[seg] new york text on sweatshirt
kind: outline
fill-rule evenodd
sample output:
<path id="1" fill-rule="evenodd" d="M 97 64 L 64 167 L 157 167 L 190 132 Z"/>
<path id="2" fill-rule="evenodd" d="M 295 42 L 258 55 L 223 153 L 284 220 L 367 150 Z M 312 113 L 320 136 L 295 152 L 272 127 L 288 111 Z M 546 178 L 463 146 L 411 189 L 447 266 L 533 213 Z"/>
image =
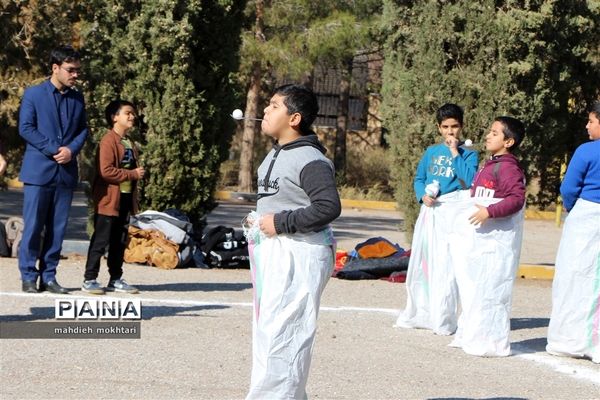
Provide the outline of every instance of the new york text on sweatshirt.
<path id="1" fill-rule="evenodd" d="M 460 190 L 469 189 L 478 166 L 478 156 L 475 151 L 461 147 L 457 148 L 459 153 L 456 157 L 453 157 L 448 146 L 442 143 L 431 146 L 427 148 L 417 167 L 414 182 L 414 188 L 417 199 L 420 202 L 425 193 L 425 186 L 437 179 L 440 184 L 440 191 L 438 196 Z"/>

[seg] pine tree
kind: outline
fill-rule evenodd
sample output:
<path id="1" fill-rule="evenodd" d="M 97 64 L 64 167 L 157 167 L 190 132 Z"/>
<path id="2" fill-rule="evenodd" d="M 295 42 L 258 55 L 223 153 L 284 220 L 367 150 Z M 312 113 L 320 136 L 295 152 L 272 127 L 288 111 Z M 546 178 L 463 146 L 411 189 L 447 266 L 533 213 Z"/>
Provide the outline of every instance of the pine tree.
<path id="1" fill-rule="evenodd" d="M 7 0 L 0 0 L 0 35 L 3 39 L 0 52 L 0 141 L 4 148 L 0 150 L 6 152 L 9 164 L 7 177 L 17 177 L 24 148 L 24 143 L 17 130 L 18 110 L 23 92 L 26 87 L 39 83 L 50 74 L 49 57 L 52 49 L 63 44 L 71 44 L 79 48 L 78 37 L 78 6 L 71 1 L 61 0 L 46 2 Z"/>
<path id="2" fill-rule="evenodd" d="M 349 91 L 352 84 L 350 73 L 353 58 L 359 50 L 372 46 L 373 38 L 372 28 L 381 5 L 380 0 L 366 0 L 359 2 L 350 2 L 343 0 L 327 2 L 317 2 L 309 0 L 285 0 L 271 1 L 256 0 L 248 2 L 247 13 L 254 22 L 243 35 L 240 76 L 241 80 L 248 89 L 247 93 L 246 118 L 256 118 L 260 107 L 255 105 L 263 102 L 268 95 L 275 82 L 294 80 L 310 85 L 313 69 L 319 64 L 323 69 L 336 68 L 342 71 L 340 108 L 338 112 L 338 130 L 335 156 L 337 169 L 343 173 L 346 153 L 345 144 L 348 127 L 348 105 Z M 252 179 L 255 169 L 251 162 L 254 150 L 253 143 L 257 129 L 254 123 L 246 121 L 242 145 L 239 177 L 240 191 L 252 191 Z M 257 81 L 257 76 L 261 77 L 260 86 Z"/>
<path id="3" fill-rule="evenodd" d="M 393 170 L 396 186 L 396 198 L 405 215 L 406 227 L 411 231 L 419 210 L 412 186 L 416 166 L 426 147 L 437 142 L 439 135 L 435 126 L 434 112 L 442 103 L 455 102 L 465 108 L 465 137 L 471 138 L 482 149 L 481 142 L 494 117 L 503 114 L 512 115 L 524 121 L 527 127 L 526 138 L 518 155 L 526 168 L 528 177 L 539 179 L 540 192 L 529 195 L 529 202 L 545 207 L 555 198 L 560 160 L 576 140 L 572 134 L 582 127 L 582 112 L 598 94 L 598 64 L 591 59 L 592 49 L 596 48 L 599 39 L 597 25 L 599 10 L 597 0 L 585 2 L 569 0 L 509 1 L 485 0 L 477 3 L 465 0 L 443 1 L 423 0 L 414 2 L 385 0 L 382 28 L 386 36 L 382 110 L 389 141 L 396 161 Z"/>
<path id="4" fill-rule="evenodd" d="M 380 45 L 377 41 L 375 25 L 378 19 L 372 16 L 378 14 L 380 7 L 380 2 L 374 1 L 367 1 L 349 4 L 344 1 L 334 2 L 335 7 L 331 14 L 319 20 L 313 21 L 305 34 L 309 57 L 314 65 L 319 65 L 323 70 L 334 69 L 339 71 L 340 78 L 334 154 L 334 162 L 338 181 L 344 182 L 346 173 L 346 150 L 347 134 L 349 123 L 348 119 L 350 92 L 352 84 L 352 76 L 353 60 L 359 52 L 371 51 Z"/>
<path id="5" fill-rule="evenodd" d="M 159 210 L 174 207 L 186 213 L 194 223 L 199 224 L 203 215 L 213 206 L 212 197 L 218 176 L 218 167 L 225 154 L 229 138 L 223 132 L 230 132 L 233 125 L 229 115 L 235 103 L 235 88 L 229 76 L 238 68 L 236 54 L 239 46 L 240 12 L 237 2 L 225 0 L 217 1 L 179 1 L 157 0 L 135 1 L 96 0 L 87 4 L 87 11 L 83 30 L 89 86 L 88 90 L 91 128 L 95 138 L 100 137 L 106 130 L 101 111 L 112 98 L 124 98 L 134 102 L 143 119 L 137 138 L 142 142 L 142 164 L 148 172 L 143 184 L 143 207 Z"/>

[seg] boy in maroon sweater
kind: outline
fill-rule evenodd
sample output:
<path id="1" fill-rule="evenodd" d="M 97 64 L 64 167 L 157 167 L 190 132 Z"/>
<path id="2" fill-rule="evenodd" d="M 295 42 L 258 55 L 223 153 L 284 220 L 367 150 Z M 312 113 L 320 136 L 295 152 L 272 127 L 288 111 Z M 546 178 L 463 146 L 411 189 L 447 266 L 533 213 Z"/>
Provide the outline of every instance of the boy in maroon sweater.
<path id="1" fill-rule="evenodd" d="M 489 218 L 497 218 L 506 217 L 521 210 L 525 202 L 525 177 L 516 157 L 510 153 L 517 149 L 524 136 L 524 128 L 522 123 L 513 117 L 498 117 L 494 122 L 486 138 L 486 150 L 491 153 L 491 157 L 476 175 L 471 188 L 471 196 L 478 198 L 502 198 L 499 202 L 485 207 L 477 204 L 479 210 L 469 218 L 472 224 L 480 224 Z"/>
<path id="2" fill-rule="evenodd" d="M 491 153 L 491 157 L 476 175 L 472 184 L 471 195 L 475 207 L 468 218 L 468 222 L 474 226 L 472 240 L 465 249 L 464 268 L 458 268 L 456 273 L 462 309 L 456 337 L 450 346 L 462 348 L 466 353 L 479 356 L 508 356 L 510 352 L 509 332 L 510 328 L 510 310 L 512 295 L 512 289 L 519 261 L 523 227 L 525 196 L 525 175 L 513 153 L 524 138 L 524 125 L 518 120 L 511 117 L 497 117 L 486 137 L 486 150 Z"/>

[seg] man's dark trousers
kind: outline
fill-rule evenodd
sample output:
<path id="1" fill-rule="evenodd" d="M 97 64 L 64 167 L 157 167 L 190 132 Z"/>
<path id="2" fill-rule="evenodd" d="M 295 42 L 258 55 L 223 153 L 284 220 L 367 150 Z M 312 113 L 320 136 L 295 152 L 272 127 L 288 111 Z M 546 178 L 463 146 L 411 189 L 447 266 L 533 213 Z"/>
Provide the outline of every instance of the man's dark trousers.
<path id="1" fill-rule="evenodd" d="M 60 258 L 63 240 L 67 225 L 73 194 L 73 189 L 59 184 L 38 185 L 24 184 L 24 200 L 23 213 L 25 224 L 19 251 L 19 266 L 23 281 L 35 281 L 41 275 L 41 281 L 45 283 L 55 280 L 56 271 Z M 42 230 L 45 231 L 42 248 L 40 252 Z M 39 257 L 40 262 L 38 271 L 36 267 L 36 262 Z"/>

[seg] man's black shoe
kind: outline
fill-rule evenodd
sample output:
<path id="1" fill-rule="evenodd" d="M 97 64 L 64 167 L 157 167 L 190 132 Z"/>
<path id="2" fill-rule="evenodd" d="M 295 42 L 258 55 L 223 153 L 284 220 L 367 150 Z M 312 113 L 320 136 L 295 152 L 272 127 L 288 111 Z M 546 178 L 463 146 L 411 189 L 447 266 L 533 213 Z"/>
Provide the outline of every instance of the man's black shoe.
<path id="1" fill-rule="evenodd" d="M 28 293 L 38 293 L 38 292 L 35 281 L 23 281 L 22 284 L 22 291 Z"/>
<path id="2" fill-rule="evenodd" d="M 67 289 L 58 284 L 59 283 L 55 280 L 52 281 L 48 282 L 41 285 L 40 289 L 42 290 L 46 290 L 52 293 L 59 294 L 65 294 L 69 293 Z"/>

